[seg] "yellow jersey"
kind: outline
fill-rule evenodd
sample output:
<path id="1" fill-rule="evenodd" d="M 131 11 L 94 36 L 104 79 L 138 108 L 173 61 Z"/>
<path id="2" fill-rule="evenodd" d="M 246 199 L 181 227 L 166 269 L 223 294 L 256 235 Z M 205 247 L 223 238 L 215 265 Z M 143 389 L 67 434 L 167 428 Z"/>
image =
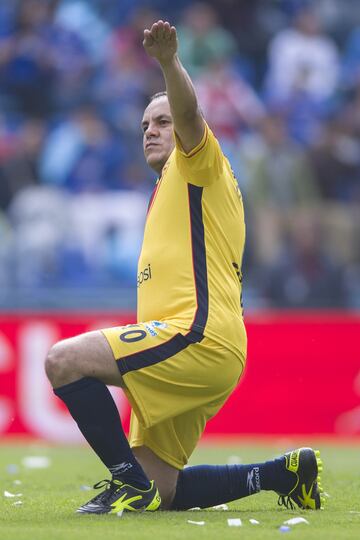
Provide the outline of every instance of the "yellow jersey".
<path id="1" fill-rule="evenodd" d="M 229 163 L 209 127 L 205 125 L 204 135 L 198 146 L 188 153 L 183 152 L 180 141 L 175 134 L 175 147 L 163 169 L 150 200 L 144 233 L 142 249 L 139 257 L 137 283 L 138 289 L 138 322 L 155 320 L 169 323 L 187 333 L 188 338 L 195 342 L 206 336 L 237 354 L 244 364 L 246 354 L 246 334 L 243 321 L 241 299 L 242 278 L 241 267 L 245 238 L 244 214 L 241 194 Z"/>

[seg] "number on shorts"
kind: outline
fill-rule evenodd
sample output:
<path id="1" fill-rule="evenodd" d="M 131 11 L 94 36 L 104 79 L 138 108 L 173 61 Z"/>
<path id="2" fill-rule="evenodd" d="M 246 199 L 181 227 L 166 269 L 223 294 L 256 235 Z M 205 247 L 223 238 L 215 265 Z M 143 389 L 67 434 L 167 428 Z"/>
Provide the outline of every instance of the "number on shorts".
<path id="1" fill-rule="evenodd" d="M 129 330 L 120 335 L 120 340 L 126 343 L 129 343 L 139 341 L 145 338 L 147 334 L 144 330 L 138 329 L 134 330 Z"/>

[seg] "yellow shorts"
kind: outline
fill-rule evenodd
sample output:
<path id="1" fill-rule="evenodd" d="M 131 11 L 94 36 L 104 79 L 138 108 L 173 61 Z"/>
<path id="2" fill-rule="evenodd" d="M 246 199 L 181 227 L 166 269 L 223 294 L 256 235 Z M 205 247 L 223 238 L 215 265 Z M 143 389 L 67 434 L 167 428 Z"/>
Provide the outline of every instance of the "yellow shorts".
<path id="1" fill-rule="evenodd" d="M 204 430 L 207 421 L 218 412 L 237 384 L 243 370 L 243 365 L 241 359 L 217 343 L 193 331 L 187 332 L 165 322 L 153 321 L 145 323 L 110 328 L 101 330 L 109 343 L 126 387 L 125 391 L 133 409 L 130 430 L 130 446 L 135 447 L 145 445 L 163 460 L 176 468 L 181 469 L 187 462 Z"/>

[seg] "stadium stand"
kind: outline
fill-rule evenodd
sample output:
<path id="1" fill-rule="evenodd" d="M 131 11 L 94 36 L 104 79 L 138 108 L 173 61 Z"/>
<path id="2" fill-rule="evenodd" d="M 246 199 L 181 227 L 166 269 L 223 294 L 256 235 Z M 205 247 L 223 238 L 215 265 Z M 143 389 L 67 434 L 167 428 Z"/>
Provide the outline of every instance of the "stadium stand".
<path id="1" fill-rule="evenodd" d="M 265 1 L 210 0 L 205 2 L 178 1 L 174 7 L 164 1 L 131 1 L 0 0 L 0 307 L 126 307 L 135 305 L 136 265 L 148 197 L 155 179 L 143 160 L 140 125 L 143 109 L 150 95 L 163 88 L 159 72 L 142 51 L 142 29 L 161 15 L 171 17 L 178 26 L 183 48 L 180 52 L 194 79 L 206 117 L 226 151 L 243 193 L 247 211 L 248 239 L 244 265 L 245 307 L 336 308 L 360 308 L 360 33 L 360 15 L 353 0 L 313 1 Z"/>

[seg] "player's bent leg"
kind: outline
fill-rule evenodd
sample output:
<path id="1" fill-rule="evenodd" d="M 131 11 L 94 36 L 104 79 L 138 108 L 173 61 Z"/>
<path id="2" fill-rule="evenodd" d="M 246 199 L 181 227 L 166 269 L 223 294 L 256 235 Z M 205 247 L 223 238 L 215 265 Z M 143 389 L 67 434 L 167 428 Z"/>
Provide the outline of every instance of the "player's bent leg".
<path id="1" fill-rule="evenodd" d="M 179 473 L 179 470 L 173 467 L 164 461 L 146 446 L 132 448 L 134 453 L 148 477 L 154 479 L 155 482 L 160 494 L 161 500 L 161 509 L 166 510 L 170 509 L 175 495 L 177 482 Z"/>
<path id="2" fill-rule="evenodd" d="M 91 447 L 110 472 L 111 479 L 99 483 L 95 486 L 107 488 L 101 493 L 79 509 L 80 513 L 97 513 L 101 514 L 117 512 L 124 510 L 156 510 L 160 505 L 160 497 L 154 482 L 149 480 L 134 455 L 123 430 L 117 407 L 106 384 L 122 386 L 122 380 L 110 346 L 101 332 L 91 332 L 57 343 L 49 352 L 45 366 L 48 377 L 54 388 L 54 393 L 64 402 L 83 435 Z"/>
<path id="3" fill-rule="evenodd" d="M 274 491 L 280 495 L 279 503 L 291 509 L 295 508 L 294 503 L 302 509 L 308 509 L 317 510 L 323 507 L 324 502 L 319 484 L 319 473 L 323 467 L 318 453 L 310 448 L 300 448 L 271 461 L 246 465 L 222 465 L 216 466 L 204 465 L 192 467 L 188 467 L 180 472 L 175 497 L 170 509 L 177 510 L 186 510 L 192 507 L 198 507 L 205 508 L 240 499 L 257 493 L 263 490 Z"/>
<path id="4" fill-rule="evenodd" d="M 58 342 L 50 349 L 45 362 L 45 371 L 53 387 L 56 388 L 80 379 L 84 377 L 90 377 L 98 379 L 106 384 L 123 387 L 124 385 L 108 341 L 100 331 L 93 331 L 71 338 Z"/>

